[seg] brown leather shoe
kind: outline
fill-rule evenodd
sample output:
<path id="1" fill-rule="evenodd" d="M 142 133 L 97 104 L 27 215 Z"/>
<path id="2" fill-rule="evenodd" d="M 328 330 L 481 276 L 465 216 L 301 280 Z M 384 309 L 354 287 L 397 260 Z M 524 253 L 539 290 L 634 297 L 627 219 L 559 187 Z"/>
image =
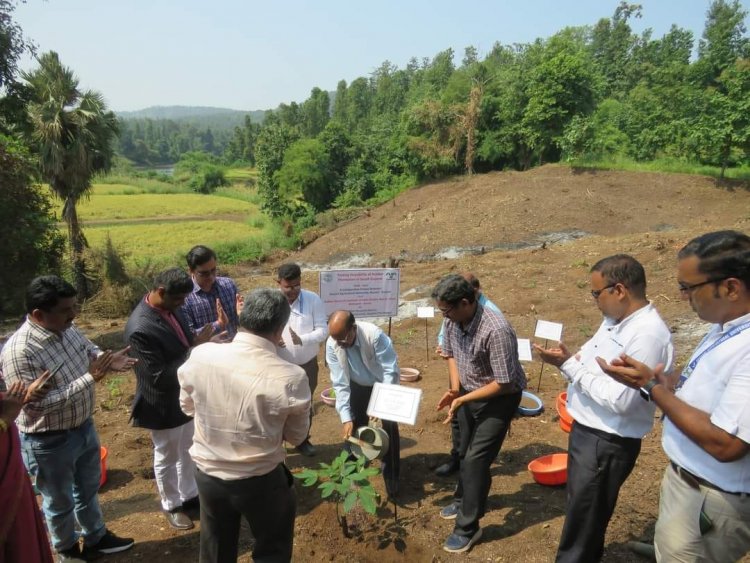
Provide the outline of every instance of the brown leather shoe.
<path id="1" fill-rule="evenodd" d="M 176 509 L 171 511 L 164 511 L 165 516 L 170 525 L 174 528 L 180 530 L 188 530 L 194 528 L 194 523 L 186 513 L 180 509 Z"/>

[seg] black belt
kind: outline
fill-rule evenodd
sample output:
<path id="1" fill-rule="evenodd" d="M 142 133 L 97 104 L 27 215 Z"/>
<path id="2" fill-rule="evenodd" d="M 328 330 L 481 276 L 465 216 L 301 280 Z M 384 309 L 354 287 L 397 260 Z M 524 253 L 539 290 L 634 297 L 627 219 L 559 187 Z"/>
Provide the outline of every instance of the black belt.
<path id="1" fill-rule="evenodd" d="M 30 437 L 50 437 L 63 435 L 67 433 L 79 430 L 83 425 L 68 429 L 57 430 L 53 430 L 37 432 L 24 432 L 23 435 Z"/>
<path id="2" fill-rule="evenodd" d="M 575 421 L 573 425 L 577 427 L 581 430 L 594 435 L 606 441 L 618 444 L 632 446 L 639 444 L 642 440 L 638 438 L 626 437 L 621 436 L 598 429 L 592 428 Z"/>
<path id="3" fill-rule="evenodd" d="M 696 475 L 683 468 L 672 461 L 669 462 L 672 468 L 682 480 L 695 490 L 702 486 L 722 493 L 739 496 L 746 495 L 747 493 L 727 491 Z"/>

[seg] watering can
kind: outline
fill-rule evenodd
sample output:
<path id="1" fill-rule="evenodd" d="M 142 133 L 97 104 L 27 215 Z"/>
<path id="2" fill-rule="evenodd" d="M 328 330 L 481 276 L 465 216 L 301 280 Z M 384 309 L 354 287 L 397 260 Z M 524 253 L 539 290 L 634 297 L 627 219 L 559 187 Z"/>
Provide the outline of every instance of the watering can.
<path id="1" fill-rule="evenodd" d="M 358 457 L 363 457 L 370 461 L 383 458 L 387 452 L 389 447 L 389 439 L 387 433 L 381 428 L 366 426 L 356 429 L 356 437 L 351 436 L 346 440 L 352 444 L 351 450 L 354 455 Z"/>

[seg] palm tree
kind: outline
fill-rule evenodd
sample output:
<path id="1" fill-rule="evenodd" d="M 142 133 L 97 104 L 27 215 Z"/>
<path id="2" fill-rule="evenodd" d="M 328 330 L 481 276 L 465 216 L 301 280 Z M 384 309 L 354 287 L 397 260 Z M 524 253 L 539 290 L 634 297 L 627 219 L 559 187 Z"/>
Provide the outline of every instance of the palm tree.
<path id="1" fill-rule="evenodd" d="M 89 297 L 89 287 L 83 253 L 87 244 L 77 214 L 76 206 L 81 199 L 90 195 L 92 175 L 110 170 L 114 152 L 113 141 L 118 135 L 118 122 L 115 114 L 108 110 L 101 94 L 91 90 L 83 92 L 79 90 L 79 82 L 72 70 L 62 65 L 56 52 L 48 52 L 38 57 L 39 68 L 22 75 L 32 91 L 32 98 L 28 106 L 28 112 L 32 125 L 31 142 L 39 157 L 40 174 L 49 184 L 54 194 L 64 201 L 63 218 L 68 228 L 68 237 L 75 280 L 79 298 Z"/>

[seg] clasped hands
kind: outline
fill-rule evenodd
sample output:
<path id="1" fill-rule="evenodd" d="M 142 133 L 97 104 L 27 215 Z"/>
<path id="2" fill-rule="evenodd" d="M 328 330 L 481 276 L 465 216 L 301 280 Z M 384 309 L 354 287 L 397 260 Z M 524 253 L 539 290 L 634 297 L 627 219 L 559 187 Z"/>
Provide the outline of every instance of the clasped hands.
<path id="1" fill-rule="evenodd" d="M 94 359 L 90 361 L 88 371 L 97 382 L 101 380 L 110 371 L 125 371 L 133 367 L 138 360 L 129 356 L 130 345 L 116 352 L 108 349 Z"/>

